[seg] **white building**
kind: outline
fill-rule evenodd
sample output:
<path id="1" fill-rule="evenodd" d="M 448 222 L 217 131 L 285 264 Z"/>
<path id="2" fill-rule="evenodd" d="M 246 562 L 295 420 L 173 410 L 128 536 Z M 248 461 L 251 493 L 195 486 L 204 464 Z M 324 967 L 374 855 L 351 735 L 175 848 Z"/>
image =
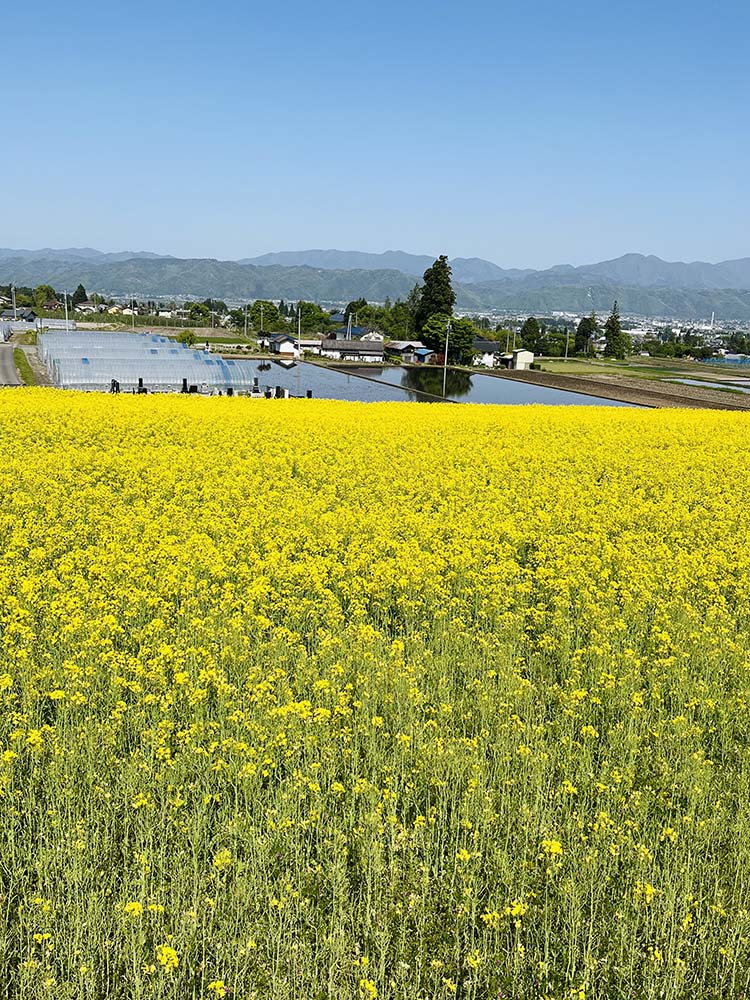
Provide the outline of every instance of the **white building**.
<path id="1" fill-rule="evenodd" d="M 320 348 L 321 356 L 335 360 L 382 364 L 384 360 L 383 342 L 359 340 L 337 340 L 329 339 L 321 341 Z"/>
<path id="2" fill-rule="evenodd" d="M 268 348 L 271 353 L 278 354 L 288 358 L 298 358 L 300 353 L 296 339 L 288 334 L 279 334 L 271 336 L 268 340 Z"/>
<path id="3" fill-rule="evenodd" d="M 533 364 L 535 355 L 531 351 L 523 349 L 515 349 L 512 353 L 510 368 L 516 370 L 530 370 Z"/>

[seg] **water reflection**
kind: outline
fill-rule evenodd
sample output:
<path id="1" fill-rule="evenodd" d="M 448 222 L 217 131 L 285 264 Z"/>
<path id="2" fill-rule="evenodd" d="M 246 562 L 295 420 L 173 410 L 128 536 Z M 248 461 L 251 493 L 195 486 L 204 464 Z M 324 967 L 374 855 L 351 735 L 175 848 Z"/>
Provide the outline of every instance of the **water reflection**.
<path id="1" fill-rule="evenodd" d="M 502 405 L 523 405 L 527 404 L 566 405 L 629 406 L 631 404 L 504 377 L 449 368 L 446 386 L 446 399 L 466 402 Z M 359 372 L 375 378 L 381 383 L 400 387 L 408 392 L 410 398 L 423 402 L 433 402 L 435 397 L 442 397 L 443 369 L 437 366 L 415 367 L 417 366 L 384 368 L 376 370 L 360 368 Z M 432 396 L 416 394 L 429 392 Z"/>
<path id="2" fill-rule="evenodd" d="M 420 368 L 416 367 L 410 367 L 403 370 L 401 383 L 404 388 L 441 397 L 443 393 L 443 370 L 435 367 Z M 472 388 L 472 375 L 465 371 L 448 368 L 446 375 L 446 398 L 455 399 L 469 395 Z"/>

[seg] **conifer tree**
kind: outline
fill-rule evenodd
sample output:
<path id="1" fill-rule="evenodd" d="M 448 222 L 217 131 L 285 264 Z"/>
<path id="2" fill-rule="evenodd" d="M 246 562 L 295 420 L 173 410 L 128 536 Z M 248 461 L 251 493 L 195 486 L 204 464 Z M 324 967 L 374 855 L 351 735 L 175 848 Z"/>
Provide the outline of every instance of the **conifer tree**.
<path id="1" fill-rule="evenodd" d="M 631 347 L 629 337 L 622 330 L 617 301 L 615 301 L 613 305 L 612 311 L 606 322 L 605 327 L 606 344 L 604 351 L 604 355 L 615 359 L 624 360 Z"/>
<path id="2" fill-rule="evenodd" d="M 443 314 L 449 317 L 452 316 L 455 297 L 451 282 L 452 271 L 446 255 L 441 255 L 424 273 L 423 277 L 424 281 L 416 310 L 415 321 L 415 327 L 417 331 L 421 331 L 431 316 L 435 314 Z"/>

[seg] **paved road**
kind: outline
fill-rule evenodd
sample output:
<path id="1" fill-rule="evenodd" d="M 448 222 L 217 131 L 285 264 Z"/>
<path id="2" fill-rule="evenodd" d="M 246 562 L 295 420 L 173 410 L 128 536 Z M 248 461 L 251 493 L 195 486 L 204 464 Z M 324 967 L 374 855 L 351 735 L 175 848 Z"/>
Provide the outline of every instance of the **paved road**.
<path id="1" fill-rule="evenodd" d="M 0 385 L 9 385 L 14 386 L 22 384 L 17 372 L 13 359 L 14 344 L 10 343 L 0 343 Z"/>

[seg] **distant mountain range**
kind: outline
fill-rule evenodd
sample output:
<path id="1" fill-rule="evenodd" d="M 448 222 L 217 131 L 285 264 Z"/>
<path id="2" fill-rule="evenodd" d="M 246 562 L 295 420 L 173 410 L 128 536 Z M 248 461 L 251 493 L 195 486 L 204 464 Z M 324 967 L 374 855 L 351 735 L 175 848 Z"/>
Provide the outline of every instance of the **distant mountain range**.
<path id="1" fill-rule="evenodd" d="M 142 251 L 107 253 L 88 248 L 60 250 L 0 250 L 0 282 L 27 285 L 49 283 L 59 289 L 73 288 L 81 281 L 88 290 L 112 295 L 214 297 L 237 301 L 263 297 L 338 302 L 360 297 L 375 301 L 405 296 L 435 258 L 396 251 L 374 254 L 352 251 L 320 250 L 274 253 L 237 261 L 177 258 Z M 480 311 L 493 309 L 543 314 L 557 309 L 579 313 L 608 310 L 616 297 L 623 313 L 691 319 L 709 317 L 713 311 L 722 319 L 750 320 L 750 257 L 713 264 L 668 262 L 654 256 L 628 254 L 615 259 L 581 266 L 559 265 L 545 270 L 505 269 L 481 258 L 457 258 L 451 261 L 459 308 Z"/>
<path id="2" fill-rule="evenodd" d="M 261 266 L 278 265 L 288 267 L 304 266 L 327 270 L 396 270 L 420 279 L 424 272 L 435 260 L 435 256 L 410 254 L 402 251 L 387 251 L 378 254 L 355 251 L 325 250 L 308 250 L 269 253 L 253 258 L 244 259 L 237 262 L 244 265 Z M 489 261 L 478 258 L 453 258 L 451 262 L 454 280 L 459 283 L 468 283 L 497 280 L 534 273 L 532 271 L 506 270 Z"/>

